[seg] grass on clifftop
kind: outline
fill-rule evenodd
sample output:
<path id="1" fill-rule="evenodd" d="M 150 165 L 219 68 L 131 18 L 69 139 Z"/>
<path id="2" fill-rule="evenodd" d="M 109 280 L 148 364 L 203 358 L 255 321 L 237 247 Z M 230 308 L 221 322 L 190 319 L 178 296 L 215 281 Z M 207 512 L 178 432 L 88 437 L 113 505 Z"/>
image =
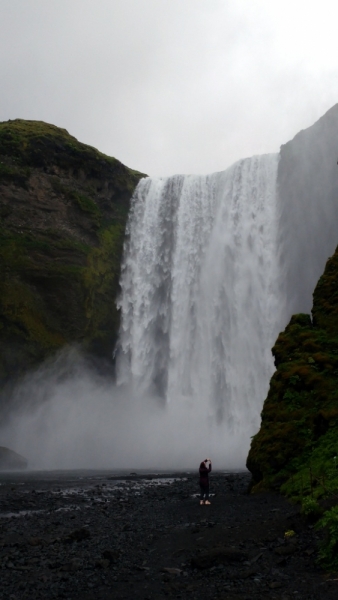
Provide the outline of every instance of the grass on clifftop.
<path id="1" fill-rule="evenodd" d="M 77 172 L 84 168 L 91 177 L 99 179 L 113 170 L 116 178 L 116 184 L 128 190 L 132 193 L 141 175 L 138 171 L 128 169 L 119 161 L 100 152 L 91 146 L 81 143 L 64 129 L 39 121 L 29 121 L 21 119 L 17 119 L 4 122 L 0 122 L 0 178 L 23 178 L 21 168 L 34 167 L 44 168 L 51 164 L 67 169 L 72 169 Z M 13 163 L 9 166 L 2 163 L 2 157 L 8 157 L 10 156 Z"/>

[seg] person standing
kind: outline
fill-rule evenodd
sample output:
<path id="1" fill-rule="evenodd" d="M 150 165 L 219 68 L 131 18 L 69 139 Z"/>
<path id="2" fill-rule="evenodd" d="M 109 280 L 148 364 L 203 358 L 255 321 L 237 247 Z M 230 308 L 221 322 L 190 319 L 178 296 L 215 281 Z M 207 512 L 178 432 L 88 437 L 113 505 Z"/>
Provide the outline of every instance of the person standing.
<path id="1" fill-rule="evenodd" d="M 200 465 L 199 470 L 199 474 L 200 478 L 199 480 L 201 493 L 200 494 L 200 505 L 207 504 L 205 505 L 210 505 L 209 496 L 209 474 L 212 470 L 212 466 L 211 459 L 207 457 Z"/>

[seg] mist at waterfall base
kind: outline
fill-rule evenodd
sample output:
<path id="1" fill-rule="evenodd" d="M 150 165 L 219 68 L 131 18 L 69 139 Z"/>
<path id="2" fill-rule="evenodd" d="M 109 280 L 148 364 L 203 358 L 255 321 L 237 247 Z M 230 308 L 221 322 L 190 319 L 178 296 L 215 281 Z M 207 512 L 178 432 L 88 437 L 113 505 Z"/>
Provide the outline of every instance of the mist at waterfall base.
<path id="1" fill-rule="evenodd" d="M 208 456 L 212 457 L 215 468 L 243 468 L 252 436 L 259 429 L 260 413 L 274 368 L 270 349 L 293 313 L 311 311 L 313 289 L 337 243 L 338 197 L 337 157 L 338 149 L 338 110 L 337 105 L 311 128 L 300 133 L 281 149 L 280 155 L 268 155 L 242 160 L 223 172 L 207 176 L 179 176 L 141 180 L 132 199 L 121 276 L 121 329 L 116 354 L 116 379 L 99 374 L 76 349 L 68 349 L 26 377 L 6 401 L 0 431 L 1 443 L 26 456 L 32 468 L 192 469 Z"/>
<path id="2" fill-rule="evenodd" d="M 29 376 L 15 392 L 15 406 L 5 420 L 5 425 L 0 429 L 1 444 L 14 449 L 28 459 L 30 469 L 126 469 L 130 471 L 137 469 L 168 470 L 195 469 L 201 460 L 211 455 L 216 468 L 236 468 L 243 465 L 243 453 L 238 439 L 237 448 L 228 443 L 228 453 L 226 457 L 218 449 L 222 447 L 224 432 L 208 426 L 207 419 L 198 423 L 189 410 L 183 408 L 172 412 L 169 407 L 163 407 L 155 396 L 142 396 L 129 386 L 120 389 L 104 376 L 100 376 L 74 348 L 59 355 L 57 359 Z"/>
<path id="3" fill-rule="evenodd" d="M 21 386 L 16 388 L 10 413 L 5 416 L 5 426 L 0 429 L 1 444 L 14 449 L 29 459 L 29 468 L 36 469 L 174 469 L 193 468 L 211 451 L 212 445 L 204 443 L 210 433 L 207 422 L 201 424 L 196 432 L 196 423 L 189 410 L 180 410 L 174 414 L 160 403 L 155 396 L 140 395 L 131 385 L 118 387 L 108 378 L 99 374 L 75 348 L 60 353 L 57 358 L 26 377 Z M 236 467 L 239 463 L 233 451 L 222 464 Z"/>

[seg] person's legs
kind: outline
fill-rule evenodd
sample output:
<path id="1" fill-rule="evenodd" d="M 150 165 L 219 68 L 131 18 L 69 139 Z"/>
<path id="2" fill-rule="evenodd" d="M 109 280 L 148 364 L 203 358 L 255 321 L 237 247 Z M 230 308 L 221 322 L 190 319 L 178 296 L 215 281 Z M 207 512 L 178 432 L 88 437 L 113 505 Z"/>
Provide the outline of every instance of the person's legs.
<path id="1" fill-rule="evenodd" d="M 205 504 L 210 504 L 209 499 L 209 485 L 205 487 Z"/>
<path id="2" fill-rule="evenodd" d="M 204 498 L 205 492 L 204 485 L 203 487 L 200 483 L 200 503 L 201 505 L 204 504 Z"/>

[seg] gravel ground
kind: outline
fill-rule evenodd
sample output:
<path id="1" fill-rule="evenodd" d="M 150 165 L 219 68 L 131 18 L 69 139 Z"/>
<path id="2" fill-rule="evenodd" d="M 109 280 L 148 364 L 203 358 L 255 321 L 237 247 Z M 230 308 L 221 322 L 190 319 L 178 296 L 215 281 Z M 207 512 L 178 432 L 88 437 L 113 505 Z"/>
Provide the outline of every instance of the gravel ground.
<path id="1" fill-rule="evenodd" d="M 268 598 L 274 600 L 309 599 L 337 600 L 338 596 L 338 581 L 335 575 L 324 574 L 315 561 L 320 536 L 313 527 L 303 522 L 296 507 L 277 494 L 248 495 L 249 474 L 214 472 L 211 477 L 211 506 L 199 506 L 197 474 L 187 473 L 160 475 L 133 474 L 120 478 L 107 472 L 87 474 L 82 476 L 69 474 L 30 475 L 10 474 L 0 476 L 0 600 L 20 600 L 64 598 L 70 600 L 99 600 L 185 598 L 196 600 L 247 600 Z M 284 532 L 293 529 L 296 535 L 286 540 Z"/>

